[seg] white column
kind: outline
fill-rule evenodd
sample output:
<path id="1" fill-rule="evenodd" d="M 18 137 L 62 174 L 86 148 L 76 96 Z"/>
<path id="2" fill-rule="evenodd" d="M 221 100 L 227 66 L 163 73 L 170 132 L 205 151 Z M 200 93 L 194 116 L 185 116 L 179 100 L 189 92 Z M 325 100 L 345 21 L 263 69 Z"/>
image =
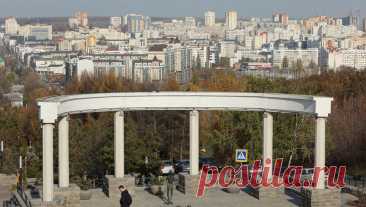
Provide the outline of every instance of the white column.
<path id="1" fill-rule="evenodd" d="M 59 137 L 58 141 L 59 157 L 59 187 L 69 187 L 69 118 L 67 115 L 66 117 L 62 117 L 58 124 L 58 133 Z"/>
<path id="2" fill-rule="evenodd" d="M 265 112 L 263 116 L 263 161 L 263 166 L 268 167 L 269 167 L 269 178 L 273 177 L 272 176 L 272 167 L 273 159 L 272 161 L 273 151 L 273 116 L 269 113 Z M 271 160 L 271 164 L 266 164 L 266 160 L 269 159 Z"/>
<path id="3" fill-rule="evenodd" d="M 195 110 L 190 112 L 190 174 L 193 175 L 198 175 L 199 173 L 199 112 Z"/>
<path id="4" fill-rule="evenodd" d="M 315 150 L 315 167 L 325 168 L 325 132 L 326 122 L 326 118 L 317 118 L 316 121 L 316 131 Z M 320 189 L 324 189 L 325 187 L 325 180 L 324 171 L 322 170 L 319 176 L 318 186 L 315 188 Z"/>
<path id="5" fill-rule="evenodd" d="M 43 135 L 43 156 L 42 154 L 43 160 L 43 201 L 47 202 L 48 201 L 52 201 L 53 199 L 54 176 L 53 173 L 53 128 L 54 128 L 53 124 L 44 124 L 42 125 Z"/>
<path id="6" fill-rule="evenodd" d="M 115 113 L 114 119 L 114 133 L 115 131 L 114 138 L 114 148 L 115 168 L 115 176 L 116 178 L 120 178 L 124 177 L 124 112 L 120 111 Z"/>

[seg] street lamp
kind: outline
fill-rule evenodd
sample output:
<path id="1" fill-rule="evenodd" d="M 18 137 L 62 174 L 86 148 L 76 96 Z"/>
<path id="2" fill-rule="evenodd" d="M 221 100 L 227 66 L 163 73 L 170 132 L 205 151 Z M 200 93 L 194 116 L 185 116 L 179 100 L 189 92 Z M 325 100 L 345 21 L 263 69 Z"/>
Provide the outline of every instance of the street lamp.
<path id="1" fill-rule="evenodd" d="M 3 164 L 4 154 L 4 142 L 5 141 L 1 140 L 0 145 L 0 165 L 1 163 L 0 167 L 3 168 Z"/>
<path id="2" fill-rule="evenodd" d="M 22 157 L 23 156 L 19 155 L 19 180 L 18 187 L 21 192 L 23 191 L 23 176 L 22 161 Z"/>
<path id="3" fill-rule="evenodd" d="M 30 140 L 28 144 L 27 150 L 25 153 L 24 157 L 23 158 L 20 154 L 19 165 L 21 174 L 22 182 L 22 186 L 20 187 L 24 187 L 23 185 L 24 181 L 26 185 L 27 184 L 27 180 L 26 180 L 28 176 L 28 171 L 27 173 L 28 166 L 32 160 L 38 160 L 38 156 L 35 153 L 32 147 L 32 144 Z"/>
<path id="4" fill-rule="evenodd" d="M 22 168 L 23 162 L 22 164 L 23 159 L 21 155 L 19 157 L 19 167 L 20 171 Z"/>

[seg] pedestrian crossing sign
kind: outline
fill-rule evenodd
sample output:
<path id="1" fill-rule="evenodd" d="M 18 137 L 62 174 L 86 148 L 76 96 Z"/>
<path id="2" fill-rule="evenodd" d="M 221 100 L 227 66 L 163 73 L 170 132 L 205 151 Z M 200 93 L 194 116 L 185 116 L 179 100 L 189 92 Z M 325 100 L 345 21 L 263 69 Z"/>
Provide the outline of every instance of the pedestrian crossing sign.
<path id="1" fill-rule="evenodd" d="M 247 150 L 245 149 L 237 149 L 236 152 L 236 162 L 240 163 L 244 163 L 247 162 Z"/>

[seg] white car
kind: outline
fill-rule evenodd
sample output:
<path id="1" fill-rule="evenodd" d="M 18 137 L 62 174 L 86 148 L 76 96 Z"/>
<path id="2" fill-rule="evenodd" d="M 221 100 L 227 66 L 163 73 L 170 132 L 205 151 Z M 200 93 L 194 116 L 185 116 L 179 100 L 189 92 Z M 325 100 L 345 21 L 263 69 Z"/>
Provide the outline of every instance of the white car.
<path id="1" fill-rule="evenodd" d="M 172 161 L 168 160 L 164 160 L 162 163 L 161 169 L 161 173 L 164 174 L 169 174 L 170 172 L 174 173 L 174 166 Z"/>

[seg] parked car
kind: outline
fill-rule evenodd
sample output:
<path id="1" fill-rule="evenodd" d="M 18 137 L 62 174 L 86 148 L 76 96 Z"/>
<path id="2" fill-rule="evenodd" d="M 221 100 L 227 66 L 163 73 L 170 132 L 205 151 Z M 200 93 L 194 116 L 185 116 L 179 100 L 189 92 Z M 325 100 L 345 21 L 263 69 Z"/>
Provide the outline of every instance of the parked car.
<path id="1" fill-rule="evenodd" d="M 218 168 L 218 172 L 221 172 L 219 171 L 223 168 L 217 164 L 216 160 L 212 159 L 214 158 L 209 158 L 207 157 L 205 158 L 200 158 L 199 163 L 199 168 L 202 169 L 203 165 L 216 166 Z M 208 174 L 211 174 L 212 173 L 211 169 L 209 172 L 208 170 Z"/>
<path id="2" fill-rule="evenodd" d="M 170 160 L 163 160 L 162 162 L 161 169 L 161 173 L 164 175 L 169 174 L 167 173 L 173 172 L 173 173 L 175 172 L 173 164 L 174 163 Z"/>
<path id="3" fill-rule="evenodd" d="M 314 170 L 313 168 L 304 168 L 302 171 L 301 180 L 302 184 L 304 180 L 307 180 L 312 181 Z"/>
<path id="4" fill-rule="evenodd" d="M 311 182 L 312 182 L 314 170 L 313 168 L 303 168 L 302 171 L 300 181 L 301 185 L 303 185 L 304 181 L 307 180 Z M 289 181 L 292 182 L 294 181 L 295 177 L 296 176 L 292 173 L 289 178 Z M 299 190 L 301 189 L 296 189 Z"/>
<path id="5" fill-rule="evenodd" d="M 190 171 L 190 161 L 188 160 L 179 160 L 176 165 L 176 168 L 175 169 L 177 173 L 183 172 L 185 173 Z"/>
<path id="6" fill-rule="evenodd" d="M 199 163 L 200 168 L 202 168 L 203 165 L 207 165 L 214 166 L 218 167 L 220 166 L 217 166 L 217 162 L 212 158 L 211 158 L 205 157 L 207 158 L 200 158 Z"/>

